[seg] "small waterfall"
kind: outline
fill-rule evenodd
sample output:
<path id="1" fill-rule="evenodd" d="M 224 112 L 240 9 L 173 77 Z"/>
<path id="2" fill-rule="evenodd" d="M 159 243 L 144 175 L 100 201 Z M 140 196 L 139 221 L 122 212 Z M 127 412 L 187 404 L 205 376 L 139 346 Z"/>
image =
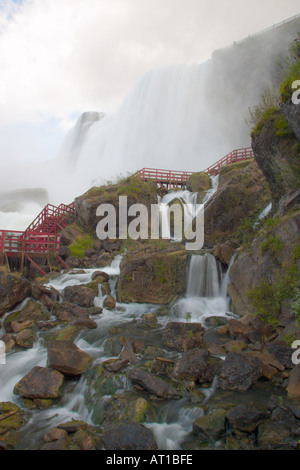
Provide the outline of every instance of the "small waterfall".
<path id="1" fill-rule="evenodd" d="M 199 207 L 197 207 L 197 199 L 198 193 L 196 192 L 194 193 L 190 191 L 186 190 L 181 190 L 177 191 L 175 190 L 167 194 L 160 199 L 159 200 L 159 212 L 160 234 L 162 238 L 180 241 L 182 240 L 182 236 L 184 229 L 184 224 L 181 228 L 181 234 L 171 233 L 170 214 L 170 209 L 172 205 L 172 201 L 179 200 L 182 205 L 182 213 L 183 214 L 188 226 L 192 223 L 192 221 L 197 214 Z M 180 220 L 183 220 L 182 216 Z"/>
<path id="2" fill-rule="evenodd" d="M 218 189 L 219 181 L 219 173 L 218 175 L 212 176 L 210 177 L 211 183 L 211 187 L 206 193 L 202 201 L 202 204 L 206 204 L 208 201 Z"/>
<path id="3" fill-rule="evenodd" d="M 219 295 L 219 279 L 216 261 L 214 255 L 207 253 L 204 255 L 192 255 L 190 265 L 188 277 L 187 288 L 187 297 L 215 297 Z"/>
<path id="4" fill-rule="evenodd" d="M 230 282 L 230 278 L 229 275 L 230 269 L 233 263 L 236 258 L 236 253 L 234 253 L 230 260 L 227 270 L 223 277 L 220 288 L 220 295 L 226 299 L 228 286 Z"/>
<path id="5" fill-rule="evenodd" d="M 217 262 L 214 256 L 209 253 L 202 255 L 195 254 L 191 256 L 187 281 L 186 295 L 175 303 L 172 309 L 173 315 L 180 321 L 188 321 L 204 323 L 205 319 L 211 316 L 228 316 L 233 317 L 229 310 L 229 298 L 227 295 L 227 288 L 229 281 L 229 272 L 232 262 L 224 275 L 220 275 L 220 270 Z"/>

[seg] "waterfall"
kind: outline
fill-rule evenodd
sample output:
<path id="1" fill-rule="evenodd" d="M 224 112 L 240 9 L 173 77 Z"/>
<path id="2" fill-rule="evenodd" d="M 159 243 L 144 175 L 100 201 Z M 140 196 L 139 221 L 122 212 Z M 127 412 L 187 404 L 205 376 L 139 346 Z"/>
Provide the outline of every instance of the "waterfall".
<path id="1" fill-rule="evenodd" d="M 187 279 L 186 295 L 175 303 L 172 309 L 173 315 L 180 321 L 187 321 L 200 322 L 204 324 L 206 318 L 213 316 L 221 316 L 232 317 L 233 314 L 229 311 L 229 298 L 227 295 L 227 289 L 229 281 L 229 270 L 234 260 L 233 256 L 226 273 L 222 274 L 221 269 L 213 254 L 206 253 L 204 254 L 195 254 L 191 256 Z"/>
<path id="2" fill-rule="evenodd" d="M 172 239 L 177 241 L 181 241 L 183 237 L 176 237 L 171 232 L 169 215 L 169 211 L 173 201 L 178 200 L 182 204 L 183 212 L 187 225 L 190 225 L 196 216 L 201 204 L 207 203 L 208 201 L 217 190 L 219 181 L 219 175 L 209 177 L 211 181 L 211 188 L 206 193 L 202 201 L 198 202 L 198 192 L 192 192 L 188 190 L 177 190 L 171 191 L 161 198 L 158 195 L 159 211 L 160 237 L 168 239 Z"/>
<path id="3" fill-rule="evenodd" d="M 191 258 L 187 284 L 187 297 L 215 297 L 219 295 L 219 283 L 218 272 L 215 257 L 211 254 L 207 253 L 204 255 L 193 255 Z"/>

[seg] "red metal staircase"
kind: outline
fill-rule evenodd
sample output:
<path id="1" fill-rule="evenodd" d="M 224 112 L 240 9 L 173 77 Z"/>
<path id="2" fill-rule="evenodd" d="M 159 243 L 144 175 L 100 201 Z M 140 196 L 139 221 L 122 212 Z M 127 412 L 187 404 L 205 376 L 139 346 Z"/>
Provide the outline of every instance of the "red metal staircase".
<path id="1" fill-rule="evenodd" d="M 45 272 L 32 258 L 37 258 L 54 256 L 64 267 L 68 267 L 59 256 L 60 242 L 60 238 L 59 229 L 63 229 L 66 225 L 65 220 L 66 217 L 74 215 L 74 202 L 69 205 L 62 204 L 57 207 L 48 203 L 28 227 L 25 231 L 0 230 L 0 264 L 9 263 L 8 258 L 14 257 L 21 258 L 21 268 L 22 270 L 25 258 L 39 270 L 45 276 Z"/>

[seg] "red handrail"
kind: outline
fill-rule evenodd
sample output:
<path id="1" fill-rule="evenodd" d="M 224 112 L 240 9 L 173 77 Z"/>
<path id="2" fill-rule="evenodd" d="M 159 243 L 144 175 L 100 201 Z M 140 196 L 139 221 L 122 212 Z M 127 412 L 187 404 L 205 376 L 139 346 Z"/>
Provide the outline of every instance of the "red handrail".
<path id="1" fill-rule="evenodd" d="M 181 184 L 185 184 L 189 178 L 194 172 L 160 169 L 148 168 L 144 168 L 136 172 L 136 173 L 132 176 L 146 181 L 152 179 L 161 184 L 163 183 L 171 185 Z M 204 171 L 210 175 L 216 175 L 221 167 L 227 165 L 243 160 L 254 157 L 253 148 L 249 147 L 247 148 L 242 148 L 236 149 L 232 151 L 204 170 Z"/>

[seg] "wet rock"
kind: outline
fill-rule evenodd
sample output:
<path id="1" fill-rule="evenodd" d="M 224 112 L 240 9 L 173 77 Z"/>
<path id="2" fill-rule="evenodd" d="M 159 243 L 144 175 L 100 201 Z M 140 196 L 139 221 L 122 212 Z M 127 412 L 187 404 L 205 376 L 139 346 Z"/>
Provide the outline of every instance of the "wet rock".
<path id="1" fill-rule="evenodd" d="M 261 360 L 258 358 L 249 356 L 244 353 L 237 353 L 231 352 L 226 357 L 219 376 L 219 385 L 221 389 L 228 390 L 237 390 L 241 391 L 249 389 L 263 375 L 262 364 Z"/>
<path id="2" fill-rule="evenodd" d="M 96 329 L 97 328 L 97 324 L 95 321 L 88 317 L 89 318 L 77 318 L 73 320 L 72 319 L 71 325 L 73 325 L 80 328 Z"/>
<path id="3" fill-rule="evenodd" d="M 73 420 L 59 425 L 55 428 L 50 429 L 44 436 L 44 440 L 46 443 L 42 446 L 41 450 L 99 450 L 102 448 L 101 433 L 97 426 L 92 426 L 81 420 Z"/>
<path id="4" fill-rule="evenodd" d="M 15 448 L 18 442 L 21 438 L 21 435 L 17 432 L 25 423 L 25 419 L 24 414 L 18 406 L 10 402 L 0 402 L 0 450 L 11 450 Z"/>
<path id="5" fill-rule="evenodd" d="M 204 349 L 200 349 L 196 348 L 185 352 L 179 360 L 175 363 L 172 375 L 177 379 L 186 380 L 198 381 L 207 369 L 209 365 L 209 352 Z"/>
<path id="6" fill-rule="evenodd" d="M 1 271 L 0 274 L 0 318 L 6 313 L 24 300 L 31 295 L 32 287 L 31 283 L 27 280 L 23 278 L 19 275 L 8 273 Z"/>
<path id="7" fill-rule="evenodd" d="M 291 370 L 294 366 L 294 365 L 292 361 L 292 355 L 294 351 L 293 349 L 288 346 L 283 342 L 272 342 L 274 343 L 270 343 L 267 345 L 267 349 L 274 357 L 274 358 L 286 368 Z"/>
<path id="8" fill-rule="evenodd" d="M 198 417 L 193 423 L 193 432 L 200 436 L 201 438 L 208 439 L 213 439 L 215 440 L 220 438 L 225 433 L 226 413 L 226 409 L 219 408 L 205 415 Z"/>
<path id="9" fill-rule="evenodd" d="M 187 253 L 181 244 L 172 245 L 172 243 L 164 242 L 166 246 L 164 250 L 157 248 L 154 240 L 148 249 L 142 248 L 133 252 L 128 252 L 123 258 L 120 266 L 121 272 L 118 280 L 117 291 L 117 297 L 120 302 L 133 302 L 159 304 L 169 304 L 179 295 L 185 293 L 186 283 Z"/>
<path id="10" fill-rule="evenodd" d="M 133 340 L 126 338 L 121 338 L 121 343 L 123 344 L 123 348 L 119 356 L 120 360 L 123 361 L 125 360 L 129 362 L 134 363 L 137 361 L 136 354 L 136 350 L 135 345 Z"/>
<path id="11" fill-rule="evenodd" d="M 128 378 L 136 385 L 156 396 L 164 399 L 171 398 L 179 398 L 180 394 L 171 384 L 160 378 L 155 375 L 143 370 L 135 369 L 137 370 L 130 370 L 128 374 Z"/>
<path id="12" fill-rule="evenodd" d="M 92 279 L 93 281 L 97 281 L 98 283 L 107 282 L 109 280 L 109 276 L 106 272 L 102 271 L 95 271 L 92 275 Z"/>
<path id="13" fill-rule="evenodd" d="M 115 308 L 116 304 L 116 300 L 111 295 L 107 295 L 104 300 L 103 305 L 103 307 L 109 310 L 113 310 Z"/>
<path id="14" fill-rule="evenodd" d="M 131 392 L 127 392 L 120 394 L 116 394 L 110 399 L 106 399 L 105 408 L 98 416 L 96 421 L 105 432 L 113 429 L 117 426 L 126 424 L 151 421 L 154 419 L 155 414 L 149 402 L 145 399 Z"/>
<path id="15" fill-rule="evenodd" d="M 10 402 L 0 402 L 0 435 L 3 436 L 7 432 L 12 430 L 16 430 L 22 427 L 25 423 L 24 414 L 18 406 Z"/>
<path id="16" fill-rule="evenodd" d="M 34 399 L 39 398 L 46 399 L 50 399 L 59 398 L 61 395 L 61 388 L 64 382 L 64 376 L 58 371 L 47 368 L 36 366 L 17 383 L 14 388 L 14 393 L 23 397 Z"/>
<path id="17" fill-rule="evenodd" d="M 229 265 L 231 259 L 234 253 L 235 249 L 235 248 L 230 242 L 226 242 L 224 243 L 220 243 L 214 246 L 214 252 L 213 250 L 214 255 L 217 259 L 221 261 L 221 263 Z"/>
<path id="18" fill-rule="evenodd" d="M 12 350 L 14 347 L 16 343 L 15 340 L 15 336 L 11 334 L 5 334 L 5 335 L 1 337 L 1 339 L 5 344 L 5 349 L 6 353 Z"/>
<path id="19" fill-rule="evenodd" d="M 65 430 L 61 429 L 54 428 L 47 431 L 47 432 L 44 436 L 44 441 L 47 442 L 51 442 L 59 440 L 63 440 L 66 436 L 67 438 L 67 433 Z"/>
<path id="20" fill-rule="evenodd" d="M 258 426 L 267 417 L 268 409 L 264 406 L 258 403 L 248 403 L 236 406 L 228 411 L 226 416 L 229 423 L 233 430 L 237 430 L 249 433 L 252 433 Z"/>
<path id="21" fill-rule="evenodd" d="M 47 321 L 51 318 L 49 314 L 46 310 L 44 306 L 37 302 L 30 300 L 27 304 L 21 311 L 17 311 L 10 314 L 5 318 L 4 323 L 7 332 L 12 332 L 12 323 L 14 323 L 14 331 L 20 326 L 21 330 L 25 322 L 32 321 L 37 327 L 39 324 L 39 322 Z M 20 323 L 22 325 L 16 325 Z"/>
<path id="22" fill-rule="evenodd" d="M 33 347 L 35 338 L 34 330 L 26 328 L 19 332 L 15 337 L 16 344 L 21 347 L 25 349 L 29 349 Z"/>
<path id="23" fill-rule="evenodd" d="M 81 307 L 87 308 L 92 307 L 94 306 L 94 302 L 95 294 L 93 290 L 87 287 L 75 285 L 76 286 L 70 286 L 66 287 L 63 291 L 63 296 L 65 301 L 79 305 Z"/>
<path id="24" fill-rule="evenodd" d="M 175 322 L 171 322 L 167 324 L 167 325 L 162 335 L 163 344 L 171 349 L 182 351 L 192 349 L 203 346 L 203 339 L 204 329 L 200 323 L 189 323 Z"/>
<path id="25" fill-rule="evenodd" d="M 56 313 L 58 320 L 65 322 L 70 322 L 77 318 L 88 318 L 88 313 L 86 309 L 74 303 L 65 301 L 60 304 L 58 309 Z"/>
<path id="26" fill-rule="evenodd" d="M 300 435 L 299 420 L 296 419 L 291 409 L 284 405 L 275 408 L 272 412 L 270 419 L 259 425 L 258 429 L 257 440 L 259 448 L 268 449 L 278 448 L 288 442 L 293 436 L 297 441 Z"/>
<path id="27" fill-rule="evenodd" d="M 13 333 L 18 333 L 23 330 L 34 326 L 34 321 L 32 320 L 26 320 L 22 322 L 12 321 L 11 324 L 11 329 Z"/>
<path id="28" fill-rule="evenodd" d="M 85 372 L 85 371 L 92 362 L 92 358 L 86 353 L 78 348 L 73 342 L 66 340 L 56 340 L 48 342 L 48 366 L 66 375 L 76 376 L 81 374 Z"/>
<path id="29" fill-rule="evenodd" d="M 109 253 L 104 252 L 98 256 L 96 261 L 95 264 L 98 267 L 103 267 L 110 266 L 113 260 L 113 256 Z"/>
<path id="30" fill-rule="evenodd" d="M 150 429 L 139 423 L 131 423 L 120 426 L 113 430 L 104 433 L 103 438 L 103 442 L 106 450 L 157 450 L 157 444 Z"/>

